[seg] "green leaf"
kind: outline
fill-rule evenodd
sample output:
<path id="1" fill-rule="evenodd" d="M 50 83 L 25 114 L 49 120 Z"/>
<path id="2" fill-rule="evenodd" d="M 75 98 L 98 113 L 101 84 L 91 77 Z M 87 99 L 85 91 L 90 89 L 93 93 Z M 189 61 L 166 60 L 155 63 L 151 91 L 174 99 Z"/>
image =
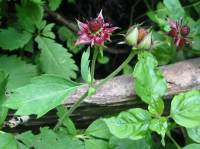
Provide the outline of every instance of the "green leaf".
<path id="1" fill-rule="evenodd" d="M 195 36 L 193 39 L 192 44 L 192 49 L 196 52 L 200 53 L 200 34 L 199 36 Z"/>
<path id="2" fill-rule="evenodd" d="M 147 52 L 143 52 L 138 55 L 138 57 L 139 61 L 137 63 L 134 69 L 133 75 L 135 79 L 134 86 L 136 93 L 144 102 L 150 104 L 156 102 L 156 100 L 165 94 L 167 87 L 167 85 L 162 73 L 157 66 L 158 65 L 157 62 L 151 53 Z"/>
<path id="3" fill-rule="evenodd" d="M 142 149 L 151 149 L 151 145 L 150 144 L 147 140 L 146 138 L 145 138 L 138 140 L 125 139 L 121 139 L 114 137 L 113 136 L 110 140 L 109 145 L 110 143 L 110 148 L 113 149 L 141 149 L 142 146 Z"/>
<path id="4" fill-rule="evenodd" d="M 52 75 L 43 75 L 33 79 L 31 83 L 25 86 L 19 88 L 15 90 L 15 91 L 7 101 L 6 100 L 5 106 L 12 109 L 16 109 L 17 110 L 15 114 L 18 115 L 27 115 L 36 114 L 38 118 L 42 116 L 54 108 L 63 103 L 63 101 L 67 99 L 77 88 L 79 86 L 74 86 L 72 83 L 65 79 L 58 76 Z"/>
<path id="5" fill-rule="evenodd" d="M 64 121 L 63 122 L 64 129 L 65 129 L 68 134 L 72 135 L 76 135 L 77 131 L 76 133 L 76 128 L 74 124 L 70 118 L 69 117 L 65 117 Z M 57 107 L 57 114 L 60 120 L 63 116 L 68 110 L 67 108 L 61 105 L 62 106 Z"/>
<path id="6" fill-rule="evenodd" d="M 0 148 L 3 149 L 18 149 L 18 147 L 17 142 L 12 134 L 7 133 L 0 131 Z"/>
<path id="7" fill-rule="evenodd" d="M 74 43 L 76 42 L 77 38 L 78 38 L 76 34 L 66 27 L 64 26 L 63 26 L 59 28 L 58 33 L 59 37 L 62 41 L 66 41 L 67 43 L 67 47 L 71 53 L 72 52 L 75 53 L 75 54 L 79 52 L 84 46 L 85 45 L 75 45 Z"/>
<path id="8" fill-rule="evenodd" d="M 164 140 L 166 132 L 167 132 L 168 128 L 167 119 L 165 117 L 161 117 L 159 118 L 155 118 L 151 120 L 150 125 L 149 127 L 151 131 L 155 131 L 156 132 L 160 135 L 161 135 L 162 139 L 162 141 L 161 141 L 164 146 L 165 144 L 165 140 Z"/>
<path id="9" fill-rule="evenodd" d="M 157 98 L 157 99 L 152 101 L 148 106 L 148 109 L 151 114 L 155 116 L 159 116 L 162 115 L 162 114 L 164 110 L 164 103 L 162 99 L 161 98 Z"/>
<path id="10" fill-rule="evenodd" d="M 172 17 L 174 19 L 180 19 L 180 18 L 185 16 L 185 12 L 179 1 L 180 0 L 163 0 L 164 5 L 165 5 L 169 12 L 171 18 Z M 174 13 L 175 12 L 177 13 Z"/>
<path id="11" fill-rule="evenodd" d="M 100 55 L 99 57 L 98 55 L 98 59 L 97 59 L 100 64 L 107 64 L 109 61 L 109 57 Z"/>
<path id="12" fill-rule="evenodd" d="M 24 47 L 25 44 L 31 39 L 32 35 L 29 33 L 25 31 L 24 32 L 20 32 L 15 29 L 15 28 L 10 27 L 7 29 L 0 29 L 0 47 L 6 50 L 8 49 L 9 50 L 13 50 Z"/>
<path id="13" fill-rule="evenodd" d="M 190 128 L 195 127 L 200 125 L 200 92 L 196 90 L 192 90 L 194 91 L 185 92 L 187 93 L 182 93 L 174 97 L 171 104 L 171 109 L 170 114 L 173 119 L 174 119 L 176 123 L 187 128 Z"/>
<path id="14" fill-rule="evenodd" d="M 198 144 L 192 143 L 194 144 L 190 144 L 182 148 L 185 149 L 199 149 L 200 148 L 200 144 Z"/>
<path id="15" fill-rule="evenodd" d="M 5 92 L 7 83 L 8 76 L 5 72 L 1 71 L 0 72 L 0 127 L 1 127 L 5 120 L 7 116 L 8 110 L 8 109 L 2 106 L 6 100 L 5 96 Z"/>
<path id="16" fill-rule="evenodd" d="M 151 114 L 144 110 L 139 108 L 134 108 L 136 109 L 131 109 L 125 112 L 121 112 L 117 117 L 113 117 L 105 119 L 104 120 L 106 123 L 111 133 L 112 134 L 117 137 L 122 139 L 123 138 L 128 138 L 133 140 L 137 140 L 142 138 L 146 136 L 148 133 L 148 129 L 151 118 Z"/>
<path id="17" fill-rule="evenodd" d="M 107 126 L 103 120 L 101 119 L 97 119 L 99 120 L 96 120 L 91 124 L 90 125 L 86 130 L 85 133 L 86 135 L 95 137 L 100 138 L 108 139 L 112 136 L 111 135 Z"/>
<path id="18" fill-rule="evenodd" d="M 75 63 L 76 62 L 72 59 L 72 55 L 64 48 L 53 40 L 48 38 L 38 36 L 36 39 L 37 44 L 38 42 L 39 47 L 42 51 L 41 50 L 40 61 L 41 67 L 44 72 L 50 74 L 56 74 L 61 76 L 67 79 L 72 78 L 76 78 L 76 73 L 74 72 L 78 70 L 78 68 Z"/>
<path id="19" fill-rule="evenodd" d="M 19 134 L 16 136 L 16 139 L 21 141 L 21 143 L 22 141 L 24 145 L 29 148 L 33 147 L 35 143 L 36 139 L 35 135 L 32 135 L 34 134 L 30 131 L 26 131 L 26 132 Z"/>
<path id="20" fill-rule="evenodd" d="M 31 78 L 36 76 L 38 75 L 36 66 L 32 65 L 33 64 L 28 64 L 24 61 L 22 61 L 19 57 L 13 56 L 0 56 L 0 69 L 1 69 L 8 73 L 9 75 L 7 87 L 9 91 L 11 91 L 17 88 L 25 85 L 29 83 Z"/>
<path id="21" fill-rule="evenodd" d="M 32 32 L 34 32 L 36 26 L 39 25 L 42 20 L 43 16 L 43 8 L 41 4 L 32 2 L 30 1 L 28 1 L 24 4 L 18 5 L 16 6 L 18 21 L 25 30 Z"/>
<path id="22" fill-rule="evenodd" d="M 90 66 L 89 68 L 90 60 L 89 61 L 90 53 L 90 49 L 89 46 L 86 52 L 83 52 L 81 60 L 81 75 L 84 81 L 86 81 L 88 83 L 92 82 L 91 81 Z"/>
<path id="23" fill-rule="evenodd" d="M 109 149 L 109 147 L 108 142 L 104 141 L 105 140 L 95 139 L 88 139 L 84 141 L 85 145 L 85 149 L 94 149 L 95 146 L 95 149 Z"/>
<path id="24" fill-rule="evenodd" d="M 187 128 L 187 132 L 189 137 L 194 141 L 198 143 L 200 143 L 200 126 L 196 126 L 198 127 L 191 128 Z"/>
<path id="25" fill-rule="evenodd" d="M 50 9 L 54 11 L 59 8 L 60 4 L 61 4 L 62 0 L 47 0 L 49 1 L 49 5 Z"/>
<path id="26" fill-rule="evenodd" d="M 49 23 L 51 24 L 47 24 L 44 28 L 42 32 L 42 35 L 46 37 L 48 37 L 54 39 L 55 39 L 55 35 L 52 31 L 52 27 L 53 28 L 55 24 L 53 23 Z"/>
<path id="27" fill-rule="evenodd" d="M 83 143 L 80 141 L 76 139 L 70 138 L 69 136 L 65 135 L 61 135 L 54 132 L 50 129 L 45 127 L 46 128 L 41 128 L 41 132 L 40 133 L 37 137 L 38 137 L 38 139 L 34 147 L 36 148 L 34 149 L 56 149 L 54 148 L 61 149 L 85 149 Z"/>
<path id="28" fill-rule="evenodd" d="M 133 70 L 132 66 L 131 66 L 129 64 L 125 65 L 125 67 L 123 69 L 123 74 L 132 74 Z"/>

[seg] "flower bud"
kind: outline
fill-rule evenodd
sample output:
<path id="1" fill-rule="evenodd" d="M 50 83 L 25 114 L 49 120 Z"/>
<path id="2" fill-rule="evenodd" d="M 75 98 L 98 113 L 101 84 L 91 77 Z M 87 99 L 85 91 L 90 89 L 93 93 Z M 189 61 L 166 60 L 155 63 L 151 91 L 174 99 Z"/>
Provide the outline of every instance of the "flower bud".
<path id="1" fill-rule="evenodd" d="M 152 33 L 151 32 L 147 34 L 142 41 L 138 44 L 138 48 L 141 49 L 147 49 L 151 48 L 152 44 Z"/>
<path id="2" fill-rule="evenodd" d="M 135 27 L 136 26 L 132 26 L 128 31 L 125 37 L 125 39 L 128 45 L 135 46 L 137 45 L 138 37 L 138 30 L 137 26 Z"/>

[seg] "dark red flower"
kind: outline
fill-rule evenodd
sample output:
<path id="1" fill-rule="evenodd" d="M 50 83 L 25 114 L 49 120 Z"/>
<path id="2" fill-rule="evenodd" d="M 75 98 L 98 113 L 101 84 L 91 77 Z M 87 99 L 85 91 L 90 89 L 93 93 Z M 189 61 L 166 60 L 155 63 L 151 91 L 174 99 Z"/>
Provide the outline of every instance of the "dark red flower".
<path id="1" fill-rule="evenodd" d="M 168 33 L 169 36 L 173 37 L 175 45 L 180 48 L 184 47 L 186 43 L 188 43 L 189 40 L 187 36 L 189 35 L 190 29 L 187 25 L 183 25 L 182 20 L 176 21 L 171 20 L 169 21 L 170 29 L 171 29 Z"/>
<path id="2" fill-rule="evenodd" d="M 110 24 L 105 22 L 104 21 L 103 14 L 102 16 L 102 11 L 101 10 L 98 16 L 96 16 L 98 17 L 89 21 L 86 21 L 85 23 L 78 21 L 78 25 L 80 30 L 78 33 L 79 37 L 76 42 L 75 44 L 77 45 L 82 44 L 91 44 L 91 46 L 98 44 L 103 45 L 105 41 L 110 40 L 110 36 L 113 31 L 117 29 L 117 27 L 110 27 Z"/>

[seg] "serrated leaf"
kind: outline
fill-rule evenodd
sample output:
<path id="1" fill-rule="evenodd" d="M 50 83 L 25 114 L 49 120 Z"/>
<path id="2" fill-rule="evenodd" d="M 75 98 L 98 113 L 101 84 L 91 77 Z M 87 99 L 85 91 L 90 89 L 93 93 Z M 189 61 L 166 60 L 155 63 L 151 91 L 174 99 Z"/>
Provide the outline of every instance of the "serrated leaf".
<path id="1" fill-rule="evenodd" d="M 85 149 L 83 143 L 77 139 L 73 138 L 68 137 L 70 136 L 65 135 L 61 135 L 56 133 L 50 129 L 45 127 L 46 128 L 41 128 L 40 131 L 41 131 L 39 135 L 37 136 L 38 138 L 37 142 L 34 147 L 36 148 L 34 149 L 56 149 L 54 148 L 61 149 Z"/>
<path id="2" fill-rule="evenodd" d="M 72 78 L 76 78 L 76 73 L 74 72 L 78 70 L 78 68 L 75 63 L 76 62 L 72 59 L 72 55 L 61 45 L 57 43 L 53 40 L 48 38 L 38 36 L 36 39 L 36 43 L 37 42 L 39 47 L 42 51 L 41 50 L 40 61 L 41 67 L 44 72 L 50 74 L 56 74 L 68 79 Z"/>
<path id="3" fill-rule="evenodd" d="M 5 106 L 12 109 L 16 109 L 17 110 L 15 114 L 18 115 L 29 115 L 33 114 L 37 115 L 38 118 L 42 116 L 48 112 L 49 111 L 61 104 L 65 100 L 76 90 L 78 86 L 76 86 L 72 85 L 69 81 L 61 77 L 53 75 L 43 75 L 33 79 L 31 83 L 25 86 L 19 88 L 15 90 L 15 91 L 11 96 L 6 102 L 4 105 Z"/>
<path id="4" fill-rule="evenodd" d="M 0 69 L 1 69 L 8 73 L 9 75 L 7 87 L 8 91 L 10 91 L 27 84 L 28 83 L 29 83 L 31 78 L 37 76 L 37 70 L 36 66 L 32 65 L 33 64 L 28 64 L 24 61 L 22 61 L 19 57 L 13 56 L 0 56 Z"/>
<path id="5" fill-rule="evenodd" d="M 144 110 L 139 108 L 134 108 L 136 109 L 131 109 L 125 112 L 121 112 L 117 117 L 113 117 L 105 119 L 104 120 L 106 123 L 111 133 L 112 134 L 117 137 L 122 139 L 124 138 L 128 138 L 133 140 L 137 140 L 142 138 L 146 136 L 148 133 L 148 129 L 151 118 L 151 114 Z"/>
<path id="6" fill-rule="evenodd" d="M 186 129 L 189 137 L 194 141 L 198 143 L 200 143 L 200 126 L 199 126 L 192 128 L 188 128 Z"/>
<path id="7" fill-rule="evenodd" d="M 156 100 L 165 94 L 167 87 L 167 85 L 162 73 L 157 66 L 158 65 L 156 60 L 151 53 L 147 52 L 143 52 L 138 55 L 138 61 L 134 69 L 133 75 L 135 79 L 134 84 L 134 88 L 136 92 L 137 95 L 146 103 L 150 104 L 156 102 Z"/>
<path id="8" fill-rule="evenodd" d="M 64 129 L 68 134 L 72 135 L 76 135 L 77 131 L 76 132 L 76 128 L 73 122 L 69 117 L 65 117 L 65 120 L 64 118 L 62 125 L 63 123 Z M 68 110 L 67 108 L 61 105 L 62 106 L 57 107 L 57 114 L 60 120 L 63 116 Z"/>
<path id="9" fill-rule="evenodd" d="M 52 31 L 52 27 L 53 28 L 55 24 L 53 23 L 49 23 L 51 24 L 47 24 L 44 28 L 42 32 L 42 35 L 46 36 L 44 37 L 48 37 L 54 39 L 55 39 L 55 35 Z"/>
<path id="10" fill-rule="evenodd" d="M 32 32 L 34 32 L 36 26 L 42 21 L 43 15 L 43 8 L 41 4 L 42 3 L 37 3 L 29 1 L 28 1 L 24 4 L 18 5 L 16 6 L 18 21 L 25 30 Z"/>
<path id="11" fill-rule="evenodd" d="M 0 131 L 0 148 L 3 149 L 18 149 L 17 141 L 16 141 L 14 136 L 11 134 Z"/>
<path id="12" fill-rule="evenodd" d="M 15 29 L 15 28 L 10 27 L 7 29 L 0 29 L 0 47 L 6 50 L 13 50 L 24 47 L 25 44 L 31 39 L 32 35 L 29 33 L 25 31 L 24 32 L 20 32 Z"/>
<path id="13" fill-rule="evenodd" d="M 77 38 L 78 38 L 76 34 L 66 27 L 64 26 L 62 27 L 60 27 L 58 31 L 59 38 L 63 41 L 66 41 L 67 45 L 67 47 L 71 53 L 72 52 L 75 53 L 75 54 L 79 52 L 84 46 L 85 45 L 75 45 L 74 43 L 76 42 Z"/>
<path id="14" fill-rule="evenodd" d="M 60 4 L 61 4 L 62 0 L 47 0 L 49 1 L 49 5 L 50 9 L 54 11 L 59 8 Z"/>
<path id="15" fill-rule="evenodd" d="M 90 66 L 89 68 L 90 61 L 89 59 L 90 55 L 90 48 L 88 48 L 86 52 L 83 52 L 81 59 L 81 75 L 84 81 L 87 81 L 85 82 L 90 83 L 91 81 Z"/>
<path id="16" fill-rule="evenodd" d="M 5 119 L 6 119 L 8 111 L 8 109 L 2 106 L 6 100 L 5 96 L 5 92 L 7 83 L 8 75 L 4 72 L 0 70 L 0 129 L 2 125 L 3 124 Z"/>
<path id="17" fill-rule="evenodd" d="M 161 116 L 164 110 L 164 102 L 161 98 L 157 98 L 157 99 L 152 101 L 148 106 L 148 109 L 151 114 L 155 116 Z"/>
<path id="18" fill-rule="evenodd" d="M 171 106 L 170 114 L 173 119 L 174 119 L 176 123 L 187 128 L 190 128 L 195 127 L 200 125 L 200 92 L 196 90 L 195 90 L 184 93 L 182 93 L 180 94 L 175 96 L 172 101 Z"/>

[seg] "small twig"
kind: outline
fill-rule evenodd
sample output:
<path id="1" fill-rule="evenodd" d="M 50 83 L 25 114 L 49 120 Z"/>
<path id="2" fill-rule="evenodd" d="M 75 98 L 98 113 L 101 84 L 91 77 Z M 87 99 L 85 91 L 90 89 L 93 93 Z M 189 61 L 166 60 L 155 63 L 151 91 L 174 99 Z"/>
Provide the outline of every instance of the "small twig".
<path id="1" fill-rule="evenodd" d="M 58 13 L 51 11 L 49 8 L 45 7 L 45 11 L 54 19 L 59 22 L 65 25 L 70 29 L 75 32 L 79 31 L 78 30 L 77 26 L 76 25 L 76 24 L 71 21 L 69 21 L 63 17 L 63 16 Z"/>

